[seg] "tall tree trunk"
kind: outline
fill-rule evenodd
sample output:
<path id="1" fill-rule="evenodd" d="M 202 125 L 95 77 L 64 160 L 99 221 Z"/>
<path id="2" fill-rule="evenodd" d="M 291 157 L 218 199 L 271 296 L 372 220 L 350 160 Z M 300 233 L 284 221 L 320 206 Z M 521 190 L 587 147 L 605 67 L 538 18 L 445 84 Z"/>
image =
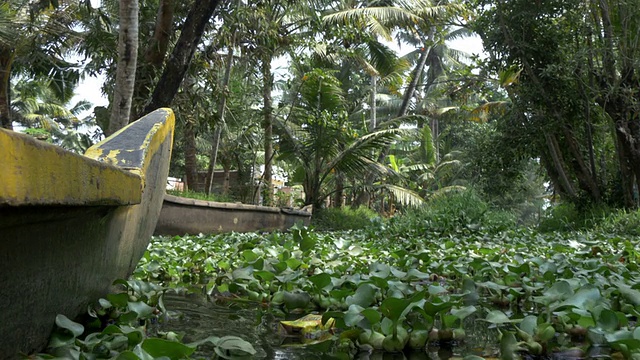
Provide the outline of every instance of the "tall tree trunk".
<path id="1" fill-rule="evenodd" d="M 556 139 L 554 135 L 546 134 L 545 133 L 545 137 L 550 154 L 553 162 L 553 166 L 558 176 L 560 184 L 563 190 L 562 192 L 566 194 L 570 197 L 575 198 L 577 195 L 573 186 L 571 182 L 566 173 L 564 162 L 559 146 Z"/>
<path id="2" fill-rule="evenodd" d="M 604 74 L 607 79 L 607 84 L 612 85 L 616 78 L 615 62 L 614 55 L 615 51 L 614 40 L 614 31 L 610 16 L 609 6 L 608 5 L 607 0 L 599 0 L 599 6 L 601 13 L 601 17 L 603 29 L 605 44 L 606 45 L 603 50 L 603 62 Z"/>
<path id="3" fill-rule="evenodd" d="M 273 133 L 272 94 L 271 94 L 273 86 L 273 75 L 271 72 L 271 55 L 264 55 L 262 61 L 263 89 L 263 111 L 264 117 L 263 121 L 264 137 L 264 149 L 265 165 L 263 178 L 266 185 L 263 192 L 263 196 L 264 204 L 268 206 L 272 204 L 273 200 L 272 177 L 272 162 L 274 154 L 273 149 L 273 143 L 272 139 Z"/>
<path id="4" fill-rule="evenodd" d="M 118 59 L 115 88 L 108 131 L 108 135 L 112 134 L 128 124 L 131 111 L 131 106 L 135 82 L 138 47 L 138 0 L 120 0 L 119 5 L 119 14 L 120 18 L 119 22 Z"/>
<path id="5" fill-rule="evenodd" d="M 637 96 L 631 95 L 639 86 L 634 62 L 637 57 L 637 46 L 625 44 L 627 40 L 637 41 L 637 35 L 630 35 L 637 32 L 637 28 L 629 28 L 633 22 L 626 18 L 630 12 L 623 2 L 616 2 L 611 10 L 607 0 L 595 0 L 599 12 L 604 43 L 602 51 L 602 77 L 599 82 L 603 96 L 597 100 L 613 121 L 615 129 L 616 147 L 618 156 L 624 205 L 630 208 L 638 206 L 634 185 L 640 189 L 640 132 L 637 108 Z M 618 21 L 612 21 L 612 17 L 619 16 Z"/>
<path id="6" fill-rule="evenodd" d="M 341 208 L 345 206 L 344 187 L 344 177 L 341 173 L 337 173 L 335 174 L 336 178 L 336 190 L 334 196 L 333 206 L 337 208 Z"/>
<path id="7" fill-rule="evenodd" d="M 619 153 L 621 164 L 620 163 L 621 175 L 624 176 L 623 182 L 625 189 L 625 206 L 630 207 L 637 207 L 637 200 L 634 190 L 634 185 L 637 187 L 636 192 L 640 187 L 639 183 L 640 179 L 640 149 L 638 143 L 640 140 L 640 132 L 637 119 L 628 119 L 618 111 L 616 125 L 616 136 L 620 145 Z M 621 108 L 621 110 L 628 114 L 631 113 L 631 104 Z M 628 194 L 631 193 L 630 200 Z"/>
<path id="8" fill-rule="evenodd" d="M 195 190 L 197 181 L 197 162 L 196 155 L 197 151 L 196 146 L 195 128 L 194 120 L 187 119 L 185 125 L 184 130 L 185 152 L 185 174 L 187 186 L 188 190 Z"/>
<path id="9" fill-rule="evenodd" d="M 169 42 L 173 29 L 173 19 L 175 4 L 175 0 L 161 0 L 158 9 L 154 32 L 151 41 L 147 47 L 144 56 L 144 63 L 139 65 L 137 70 L 132 109 L 132 117 L 139 117 L 145 104 L 148 99 L 154 80 L 158 71 L 162 68 L 168 48 Z"/>
<path id="10" fill-rule="evenodd" d="M 150 101 L 143 111 L 144 115 L 158 108 L 163 107 L 170 106 L 181 84 L 206 27 L 214 13 L 215 9 L 222 0 L 202 0 L 200 1 L 194 1 L 193 5 L 186 19 L 179 38 L 167 63 L 159 81 L 155 88 Z"/>
<path id="11" fill-rule="evenodd" d="M 601 194 L 597 183 L 594 178 L 595 174 L 592 174 L 584 161 L 581 151 L 573 133 L 569 127 L 565 125 L 563 128 L 563 132 L 565 136 L 565 141 L 573 157 L 574 170 L 581 186 L 583 190 L 587 191 L 592 199 L 597 203 L 601 201 Z"/>
<path id="12" fill-rule="evenodd" d="M 376 100 L 377 94 L 377 80 L 378 74 L 373 74 L 375 75 L 371 75 L 371 84 L 372 88 L 371 99 L 371 118 L 369 128 L 369 132 L 373 132 L 377 126 L 377 104 Z"/>
<path id="13" fill-rule="evenodd" d="M 634 206 L 633 191 L 632 171 L 630 166 L 629 157 L 624 144 L 624 134 L 621 134 L 616 127 L 615 131 L 616 151 L 618 158 L 620 173 L 620 180 L 624 206 L 631 209 Z"/>
<path id="14" fill-rule="evenodd" d="M 0 127 L 12 130 L 12 122 L 10 100 L 10 84 L 11 70 L 14 57 L 14 49 L 0 45 Z"/>
<path id="15" fill-rule="evenodd" d="M 433 146 L 435 151 L 435 164 L 438 164 L 440 161 L 439 137 L 439 120 L 436 116 L 436 118 L 431 119 L 429 126 L 430 126 L 433 142 Z"/>
<path id="16" fill-rule="evenodd" d="M 408 110 L 408 106 L 415 93 L 420 76 L 421 77 L 432 47 L 430 46 L 424 49 L 421 54 L 417 64 L 412 73 L 412 78 L 404 95 L 402 104 L 398 112 L 397 117 L 405 116 Z M 370 194 L 366 189 L 359 194 L 354 203 L 355 207 L 367 204 L 370 202 L 371 198 Z M 381 150 L 377 160 L 379 163 L 383 161 L 391 148 L 388 146 Z M 365 182 L 365 187 L 369 187 L 374 183 L 376 176 L 373 174 L 367 174 Z M 428 37 L 428 41 L 432 39 L 435 28 L 432 27 L 431 31 Z"/>
<path id="17" fill-rule="evenodd" d="M 398 118 L 407 114 L 408 106 L 415 93 L 416 88 L 430 54 L 432 47 L 429 43 L 433 40 L 433 37 L 435 33 L 435 27 L 432 27 L 425 42 L 424 49 L 421 54 L 419 58 L 418 62 L 412 73 L 412 78 L 410 82 L 404 95 L 402 104 L 398 112 Z"/>
<path id="18" fill-rule="evenodd" d="M 233 60 L 236 33 L 234 30 L 231 40 L 226 60 L 226 66 L 224 76 L 222 83 L 222 91 L 219 105 L 218 106 L 219 121 L 215 127 L 213 138 L 212 151 L 210 157 L 210 170 L 208 175 L 207 188 L 207 195 L 212 192 L 213 179 L 221 137 L 225 122 L 225 114 L 228 89 Z"/>

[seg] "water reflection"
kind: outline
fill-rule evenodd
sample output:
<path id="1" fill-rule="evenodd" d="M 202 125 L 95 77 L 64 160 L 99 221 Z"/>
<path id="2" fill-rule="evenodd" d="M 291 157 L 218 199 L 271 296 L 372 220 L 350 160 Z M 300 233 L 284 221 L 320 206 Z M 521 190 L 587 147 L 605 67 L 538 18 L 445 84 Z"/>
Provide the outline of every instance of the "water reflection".
<path id="1" fill-rule="evenodd" d="M 487 346 L 496 344 L 495 336 L 487 330 L 485 325 L 481 331 L 471 333 L 465 346 L 458 346 L 453 349 L 439 348 L 430 348 L 425 351 L 402 354 L 355 352 L 348 353 L 340 350 L 335 345 L 331 346 L 327 343 L 315 346 L 296 346 L 278 334 L 276 330 L 278 319 L 255 306 L 233 303 L 216 304 L 204 295 L 192 294 L 182 295 L 168 292 L 163 299 L 169 314 L 162 325 L 161 331 L 171 331 L 184 335 L 183 342 L 187 343 L 213 336 L 220 337 L 230 335 L 238 336 L 251 343 L 256 351 L 255 359 L 285 359 L 290 360 L 341 359 L 370 360 L 442 360 L 459 357 L 471 354 L 483 356 L 487 356 Z M 215 357 L 213 346 L 201 345 L 192 357 L 209 359 Z"/>
<path id="2" fill-rule="evenodd" d="M 165 305 L 168 310 L 168 315 L 162 326 L 162 331 L 171 331 L 184 335 L 183 342 L 187 343 L 199 340 L 212 336 L 220 337 L 230 335 L 238 336 L 251 343 L 257 352 L 255 356 L 256 359 L 285 359 L 296 360 L 329 359 L 334 358 L 326 353 L 315 352 L 308 348 L 291 346 L 292 347 L 283 346 L 283 338 L 275 332 L 276 319 L 254 307 L 230 303 L 223 305 L 217 304 L 209 300 L 206 296 L 190 294 L 182 295 L 167 293 L 164 299 Z M 192 355 L 196 358 L 214 358 L 214 350 L 212 346 L 203 345 Z"/>

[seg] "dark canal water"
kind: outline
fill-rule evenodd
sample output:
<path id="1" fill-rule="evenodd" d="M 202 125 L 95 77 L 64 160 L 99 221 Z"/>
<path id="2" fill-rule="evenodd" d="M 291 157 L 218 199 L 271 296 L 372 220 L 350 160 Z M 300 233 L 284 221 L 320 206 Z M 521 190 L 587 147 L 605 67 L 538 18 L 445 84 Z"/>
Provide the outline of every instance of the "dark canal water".
<path id="1" fill-rule="evenodd" d="M 496 339 L 494 334 L 486 329 L 486 323 L 471 334 L 467 330 L 468 340 L 451 348 L 442 348 L 432 347 L 422 352 L 390 354 L 373 352 L 374 353 L 339 350 L 337 344 L 328 344 L 302 347 L 291 343 L 291 339 L 280 336 L 276 330 L 279 319 L 264 310 L 242 304 L 231 303 L 217 304 L 204 295 L 182 295 L 167 293 L 164 300 L 169 315 L 162 326 L 162 331 L 173 331 L 179 334 L 184 334 L 183 342 L 187 343 L 213 336 L 220 337 L 230 335 L 238 336 L 252 344 L 257 352 L 253 359 L 277 359 L 300 360 L 330 359 L 381 360 L 438 360 L 462 358 L 467 355 L 475 355 L 487 357 L 495 356 Z M 212 346 L 201 345 L 192 358 L 213 358 L 214 351 Z M 473 327 L 476 322 L 472 321 L 469 325 Z"/>

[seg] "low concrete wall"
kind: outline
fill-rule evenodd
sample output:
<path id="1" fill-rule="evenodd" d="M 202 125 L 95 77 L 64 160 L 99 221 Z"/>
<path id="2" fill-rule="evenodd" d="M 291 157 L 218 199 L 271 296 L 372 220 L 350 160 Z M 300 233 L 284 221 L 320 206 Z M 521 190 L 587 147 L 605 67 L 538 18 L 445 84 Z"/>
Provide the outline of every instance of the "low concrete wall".
<path id="1" fill-rule="evenodd" d="M 109 293 L 115 279 L 128 277 L 145 251 L 159 215 L 162 204 L 173 140 L 174 116 L 170 109 L 160 109 L 135 122 L 88 150 L 86 156 L 76 155 L 17 133 L 0 130 L 0 164 L 4 165 L 0 177 L 0 284 L 0 359 L 17 358 L 19 352 L 29 354 L 42 350 L 46 345 L 57 314 L 73 318 L 86 311 L 88 304 Z"/>
<path id="2" fill-rule="evenodd" d="M 166 195 L 154 235 L 174 235 L 197 234 L 202 233 L 206 234 L 232 232 L 272 231 L 277 230 L 285 230 L 299 222 L 308 226 L 312 213 L 300 210 L 241 204 L 213 202 Z"/>

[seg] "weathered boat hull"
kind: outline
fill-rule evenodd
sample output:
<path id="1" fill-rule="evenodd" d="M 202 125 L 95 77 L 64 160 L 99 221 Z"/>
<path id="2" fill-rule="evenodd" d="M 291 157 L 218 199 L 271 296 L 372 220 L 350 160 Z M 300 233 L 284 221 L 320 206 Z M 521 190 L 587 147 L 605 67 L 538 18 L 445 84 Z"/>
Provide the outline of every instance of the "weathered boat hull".
<path id="1" fill-rule="evenodd" d="M 184 198 L 170 195 L 166 194 L 154 235 L 172 235 L 197 234 L 201 233 L 209 234 L 233 232 L 270 231 L 288 229 L 297 223 L 308 225 L 310 221 L 311 213 L 299 210 L 232 203 L 224 203 Z"/>
<path id="2" fill-rule="evenodd" d="M 86 311 L 87 305 L 108 293 L 115 279 L 128 277 L 145 251 L 156 224 L 162 204 L 173 140 L 174 116 L 170 109 L 160 109 L 135 122 L 88 150 L 84 157 L 12 132 L 0 130 L 0 163 L 4 165 L 0 177 L 0 350 L 0 358 L 16 358 L 19 353 L 28 354 L 42 350 L 46 345 L 57 313 L 72 318 Z"/>

